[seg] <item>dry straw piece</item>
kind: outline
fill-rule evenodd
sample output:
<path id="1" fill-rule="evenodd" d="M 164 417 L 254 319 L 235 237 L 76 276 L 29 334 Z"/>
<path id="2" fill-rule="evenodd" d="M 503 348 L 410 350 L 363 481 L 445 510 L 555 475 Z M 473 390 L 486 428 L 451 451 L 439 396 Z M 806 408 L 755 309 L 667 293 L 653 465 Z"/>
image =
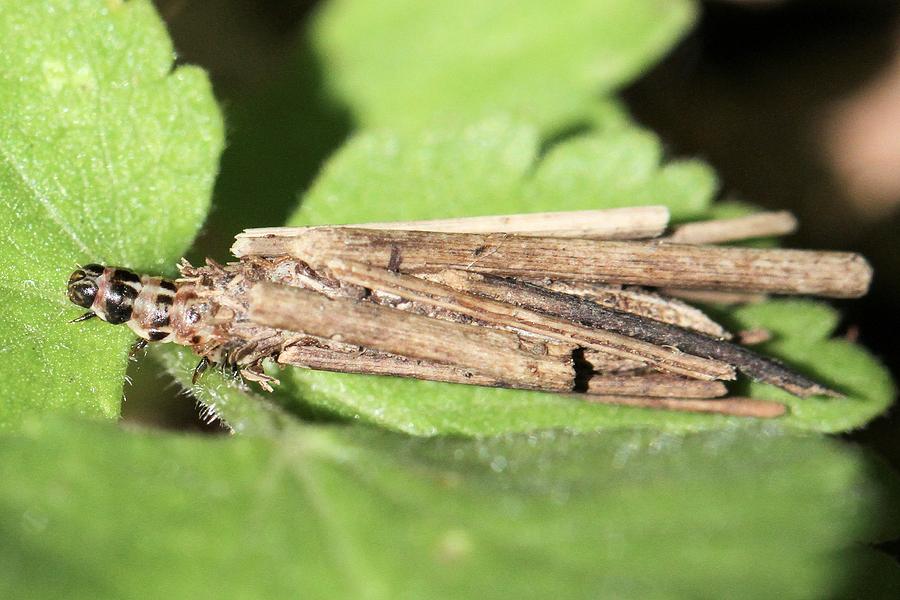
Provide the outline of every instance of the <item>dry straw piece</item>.
<path id="1" fill-rule="evenodd" d="M 482 234 L 321 227 L 303 230 L 296 235 L 280 235 L 272 233 L 265 237 L 239 238 L 231 250 L 238 257 L 254 255 L 301 257 L 313 266 L 323 266 L 335 259 L 350 261 L 364 259 L 370 264 L 387 270 L 395 260 L 404 273 L 421 274 L 450 269 L 529 279 L 569 280 L 675 288 L 787 294 L 804 294 L 838 298 L 854 298 L 865 294 L 871 279 L 871 268 L 861 256 L 853 253 L 707 246 L 648 241 L 602 241 L 587 239 L 527 236 L 502 233 Z"/>
<path id="2" fill-rule="evenodd" d="M 589 401 L 650 408 L 772 418 L 786 412 L 783 403 L 727 396 L 726 383 L 738 372 L 801 396 L 840 394 L 778 362 L 731 341 L 731 334 L 700 310 L 672 296 L 727 303 L 757 301 L 771 294 L 807 294 L 841 298 L 861 296 L 868 289 L 872 270 L 862 256 L 853 253 L 715 246 L 709 244 L 785 235 L 796 230 L 796 218 L 784 211 L 679 225 L 666 234 L 669 213 L 662 207 L 623 209 L 314 227 L 250 229 L 237 236 L 232 250 L 241 262 L 189 271 L 194 280 L 207 268 L 242 284 L 230 304 L 241 308 L 225 322 L 251 328 L 255 339 L 244 344 L 243 356 L 258 360 L 261 354 L 247 347 L 268 338 L 267 354 L 282 364 L 335 371 L 390 375 L 477 385 L 564 392 Z M 239 326 L 224 334 L 223 339 L 240 339 Z M 210 295 L 222 294 L 221 282 Z"/>

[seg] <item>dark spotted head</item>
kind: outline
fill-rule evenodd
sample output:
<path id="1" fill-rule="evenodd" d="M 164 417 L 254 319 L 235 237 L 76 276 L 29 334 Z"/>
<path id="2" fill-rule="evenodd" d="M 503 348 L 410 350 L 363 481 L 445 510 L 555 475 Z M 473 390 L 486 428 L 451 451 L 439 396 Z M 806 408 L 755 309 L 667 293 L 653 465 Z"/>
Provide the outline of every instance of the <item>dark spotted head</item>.
<path id="1" fill-rule="evenodd" d="M 98 278 L 103 274 L 104 267 L 96 264 L 89 264 L 77 269 L 69 276 L 67 287 L 67 295 L 70 301 L 81 307 L 87 308 L 91 307 L 98 292 L 99 286 Z"/>
<path id="2" fill-rule="evenodd" d="M 140 292 L 142 284 L 140 276 L 128 270 L 115 267 L 106 267 L 96 264 L 89 264 L 74 271 L 70 277 L 67 286 L 69 299 L 74 303 L 90 310 L 100 318 L 112 324 L 125 323 L 131 318 L 134 302 Z"/>

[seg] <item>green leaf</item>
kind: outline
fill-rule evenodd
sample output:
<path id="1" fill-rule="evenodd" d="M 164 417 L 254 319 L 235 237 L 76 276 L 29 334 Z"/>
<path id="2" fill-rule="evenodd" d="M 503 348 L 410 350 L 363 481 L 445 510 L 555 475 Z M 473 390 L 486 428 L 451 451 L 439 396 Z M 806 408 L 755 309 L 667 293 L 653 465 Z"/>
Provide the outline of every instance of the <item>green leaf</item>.
<path id="1" fill-rule="evenodd" d="M 631 127 L 617 127 L 606 132 L 575 137 L 541 152 L 537 128 L 502 118 L 492 118 L 460 129 L 446 128 L 413 134 L 369 133 L 355 136 L 331 158 L 287 224 L 332 224 L 381 220 L 396 220 L 550 210 L 567 210 L 659 204 L 668 206 L 672 214 L 684 219 L 704 214 L 718 185 L 712 170 L 700 161 L 676 161 L 661 166 L 662 152 L 658 139 L 651 133 Z"/>
<path id="2" fill-rule="evenodd" d="M 499 113 L 536 123 L 543 132 L 551 132 L 589 121 L 595 99 L 616 91 L 663 55 L 692 24 L 696 11 L 693 3 L 686 0 L 619 0 L 600 2 L 578 0 L 550 5 L 540 0 L 483 2 L 476 0 L 388 0 L 375 3 L 356 0 L 326 3 L 313 26 L 313 42 L 324 63 L 327 82 L 335 95 L 345 102 L 363 126 L 419 127 L 431 124 L 466 123 Z"/>
<path id="3" fill-rule="evenodd" d="M 698 218 L 713 210 L 709 202 L 718 185 L 710 169 L 698 160 L 662 163 L 660 144 L 651 133 L 622 126 L 565 140 L 540 153 L 536 129 L 497 118 L 457 131 L 432 131 L 421 134 L 370 133 L 357 136 L 330 160 L 289 223 L 295 225 L 414 219 L 442 216 L 595 208 L 654 203 L 666 204 L 677 219 Z M 308 407 L 418 435 L 453 434 L 480 435 L 563 427 L 578 431 L 646 427 L 675 432 L 732 427 L 746 420 L 721 416 L 665 412 L 588 404 L 579 400 L 556 395 L 359 375 L 338 374 L 291 369 L 281 375 L 287 387 L 279 398 L 294 410 L 309 411 Z M 765 326 L 780 334 L 765 350 L 805 369 L 849 395 L 844 399 L 797 399 L 768 386 L 752 385 L 746 391 L 757 398 L 784 400 L 792 413 L 779 421 L 787 427 L 837 432 L 858 427 L 884 410 L 894 398 L 889 374 L 861 348 L 838 341 L 825 341 L 835 324 L 836 315 L 824 306 L 807 302 L 775 303 L 738 311 L 732 319 L 740 327 Z"/>
<path id="4" fill-rule="evenodd" d="M 297 415 L 283 409 L 279 403 L 290 403 L 290 395 L 286 396 L 284 388 L 280 387 L 270 394 L 249 386 L 241 386 L 236 380 L 227 378 L 223 373 L 215 369 L 208 370 L 197 384 L 193 384 L 192 377 L 198 358 L 189 348 L 172 344 L 152 347 L 149 351 L 150 356 L 175 379 L 182 389 L 189 390 L 202 408 L 201 417 L 218 418 L 235 433 L 257 436 L 275 436 L 296 426 L 298 415 L 312 421 L 317 416 L 313 409 L 304 412 L 301 407 Z"/>
<path id="5" fill-rule="evenodd" d="M 195 234 L 206 213 L 223 136 L 220 116 L 204 72 L 192 67 L 173 68 L 173 49 L 163 26 L 149 1 L 54 0 L 43 2 L 11 2 L 0 5 L 0 206 L 5 217 L 0 225 L 0 301 L 6 307 L 0 317 L 1 374 L 6 389 L 0 400 L 0 429 L 15 427 L 27 413 L 64 412 L 111 417 L 118 415 L 127 343 L 133 337 L 123 328 L 110 328 L 101 323 L 65 324 L 80 311 L 65 299 L 65 283 L 76 263 L 105 262 L 153 272 L 170 271 Z"/>
<path id="6" fill-rule="evenodd" d="M 864 590 L 898 584 L 897 566 L 865 544 L 895 533 L 890 517 L 897 500 L 896 489 L 879 486 L 869 474 L 877 467 L 856 449 L 819 437 L 784 437 L 771 430 L 738 430 L 680 437 L 648 432 L 577 436 L 553 433 L 472 441 L 445 439 L 418 440 L 362 428 L 296 428 L 281 438 L 208 438 L 122 431 L 106 425 L 83 427 L 43 423 L 21 436 L 0 438 L 0 583 L 2 597 L 56 598 L 145 597 L 148 589 L 160 597 L 369 597 L 373 598 L 552 597 L 672 598 L 690 596 L 791 598 L 865 596 Z"/>
<path id="7" fill-rule="evenodd" d="M 839 320 L 838 312 L 824 304 L 799 300 L 780 300 L 745 306 L 734 310 L 730 317 L 743 329 L 763 328 L 772 332 L 774 338 L 757 349 L 765 353 L 776 356 L 845 394 L 844 398 L 819 397 L 800 399 L 770 385 L 755 383 L 748 384 L 750 396 L 779 400 L 788 406 L 791 414 L 784 422 L 799 429 L 835 433 L 858 428 L 886 410 L 896 397 L 897 391 L 888 370 L 861 347 L 843 339 L 829 339 Z"/>

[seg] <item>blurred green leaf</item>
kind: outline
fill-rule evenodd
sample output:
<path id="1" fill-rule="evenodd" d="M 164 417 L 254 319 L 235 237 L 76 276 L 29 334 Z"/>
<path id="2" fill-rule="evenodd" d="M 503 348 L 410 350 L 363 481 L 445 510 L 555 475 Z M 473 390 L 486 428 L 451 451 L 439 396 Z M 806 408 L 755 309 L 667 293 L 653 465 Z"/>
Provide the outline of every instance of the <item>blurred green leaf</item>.
<path id="1" fill-rule="evenodd" d="M 541 152 L 536 129 L 501 119 L 491 119 L 458 131 L 437 130 L 419 134 L 370 133 L 357 136 L 330 160 L 288 224 L 299 225 L 411 219 L 478 214 L 597 208 L 653 203 L 665 204 L 677 219 L 698 218 L 709 212 L 717 183 L 710 169 L 699 160 L 663 163 L 659 141 L 649 132 L 622 126 L 566 139 Z M 731 427 L 744 420 L 716 415 L 685 414 L 596 405 L 556 395 L 369 376 L 328 373 L 291 369 L 281 375 L 286 385 L 281 396 L 295 410 L 317 409 L 419 435 L 454 434 L 481 435 L 559 427 L 577 430 L 652 427 L 671 432 Z M 768 327 L 781 335 L 765 349 L 847 392 L 846 399 L 797 399 L 768 386 L 749 385 L 749 393 L 757 398 L 785 400 L 792 413 L 779 421 L 787 427 L 837 432 L 858 427 L 886 409 L 894 394 L 888 373 L 861 348 L 838 341 L 825 341 L 835 324 L 836 314 L 820 304 L 796 301 L 788 303 L 770 303 L 738 311 L 733 318 L 737 327 Z"/>
<path id="2" fill-rule="evenodd" d="M 327 82 L 336 96 L 346 103 L 362 126 L 420 127 L 437 123 L 463 124 L 501 113 L 538 124 L 542 133 L 552 133 L 589 120 L 594 101 L 617 90 L 662 56 L 692 24 L 697 9 L 689 0 L 618 0 L 599 2 L 576 0 L 549 5 L 541 0 L 481 2 L 477 0 L 387 1 L 340 0 L 325 4 L 314 25 L 312 40 L 324 64 Z"/>
<path id="3" fill-rule="evenodd" d="M 839 320 L 838 312 L 825 304 L 800 300 L 780 300 L 736 308 L 730 316 L 742 329 L 763 328 L 773 333 L 773 339 L 758 348 L 761 352 L 778 357 L 846 395 L 842 398 L 817 397 L 802 399 L 769 385 L 749 382 L 748 387 L 751 396 L 782 401 L 790 408 L 790 416 L 784 420 L 786 424 L 799 429 L 833 433 L 857 429 L 886 410 L 896 397 L 897 391 L 889 372 L 863 348 L 844 339 L 829 339 Z"/>
<path id="4" fill-rule="evenodd" d="M 869 475 L 874 466 L 856 449 L 822 438 L 783 437 L 772 430 L 745 429 L 680 437 L 648 432 L 577 436 L 553 433 L 472 441 L 445 439 L 420 440 L 362 428 L 297 428 L 278 440 L 255 438 L 220 439 L 120 431 L 100 424 L 81 428 L 43 424 L 21 437 L 0 437 L 0 519 L 0 596 L 40 598 L 146 597 L 148 589 L 160 597 L 370 597 L 374 598 L 555 597 L 679 598 L 684 596 L 809 598 L 859 596 L 864 587 L 897 585 L 898 568 L 863 543 L 893 533 L 888 519 L 896 503 L 896 490 L 880 488 Z"/>
<path id="5" fill-rule="evenodd" d="M 119 413 L 129 331 L 96 323 L 66 325 L 80 311 L 65 299 L 65 283 L 76 263 L 105 262 L 156 272 L 169 271 L 195 235 L 206 213 L 222 140 L 222 121 L 203 71 L 192 67 L 173 68 L 173 49 L 163 26 L 149 1 L 54 0 L 43 2 L 9 2 L 0 4 L 0 203 L 5 217 L 0 225 L 0 301 L 6 307 L 0 317 L 0 373 L 6 386 L 0 398 L 0 430 L 13 427 L 28 413 L 65 412 L 112 417 Z"/>

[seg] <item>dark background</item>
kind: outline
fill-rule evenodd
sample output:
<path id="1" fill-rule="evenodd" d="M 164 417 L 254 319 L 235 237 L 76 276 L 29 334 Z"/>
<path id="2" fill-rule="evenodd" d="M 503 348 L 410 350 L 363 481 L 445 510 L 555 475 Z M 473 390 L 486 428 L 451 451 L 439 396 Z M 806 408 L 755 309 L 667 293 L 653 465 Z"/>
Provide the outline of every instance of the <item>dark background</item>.
<path id="1" fill-rule="evenodd" d="M 700 25 L 655 69 L 622 93 L 637 121 L 660 134 L 671 156 L 697 156 L 711 163 L 721 176 L 724 196 L 746 199 L 767 208 L 789 208 L 799 216 L 802 230 L 788 242 L 789 246 L 863 251 L 876 268 L 873 291 L 864 299 L 839 305 L 845 316 L 842 334 L 857 338 L 883 360 L 900 380 L 900 349 L 894 340 L 900 329 L 900 123 L 900 3 L 883 1 L 842 2 L 814 1 L 719 1 L 704 3 Z M 305 23 L 317 3 L 306 0 L 210 0 L 200 3 L 184 0 L 156 0 L 182 60 L 207 68 L 226 114 L 229 141 L 214 198 L 215 208 L 193 254 L 223 257 L 230 238 L 239 227 L 277 225 L 293 206 L 296 196 L 314 176 L 319 163 L 345 139 L 353 124 L 346 112 L 322 98 L 318 63 L 303 34 Z M 129 394 L 125 418 L 161 426 L 217 431 L 217 426 L 199 423 L 193 404 L 184 397 L 141 399 Z M 900 465 L 900 419 L 894 411 L 847 437 L 874 448 L 896 466 Z M 131 371 L 136 380 L 160 377 L 146 366 Z M 260 208 L 248 213 L 245 203 L 252 196 Z M 259 99 L 256 113 L 245 109 Z"/>

